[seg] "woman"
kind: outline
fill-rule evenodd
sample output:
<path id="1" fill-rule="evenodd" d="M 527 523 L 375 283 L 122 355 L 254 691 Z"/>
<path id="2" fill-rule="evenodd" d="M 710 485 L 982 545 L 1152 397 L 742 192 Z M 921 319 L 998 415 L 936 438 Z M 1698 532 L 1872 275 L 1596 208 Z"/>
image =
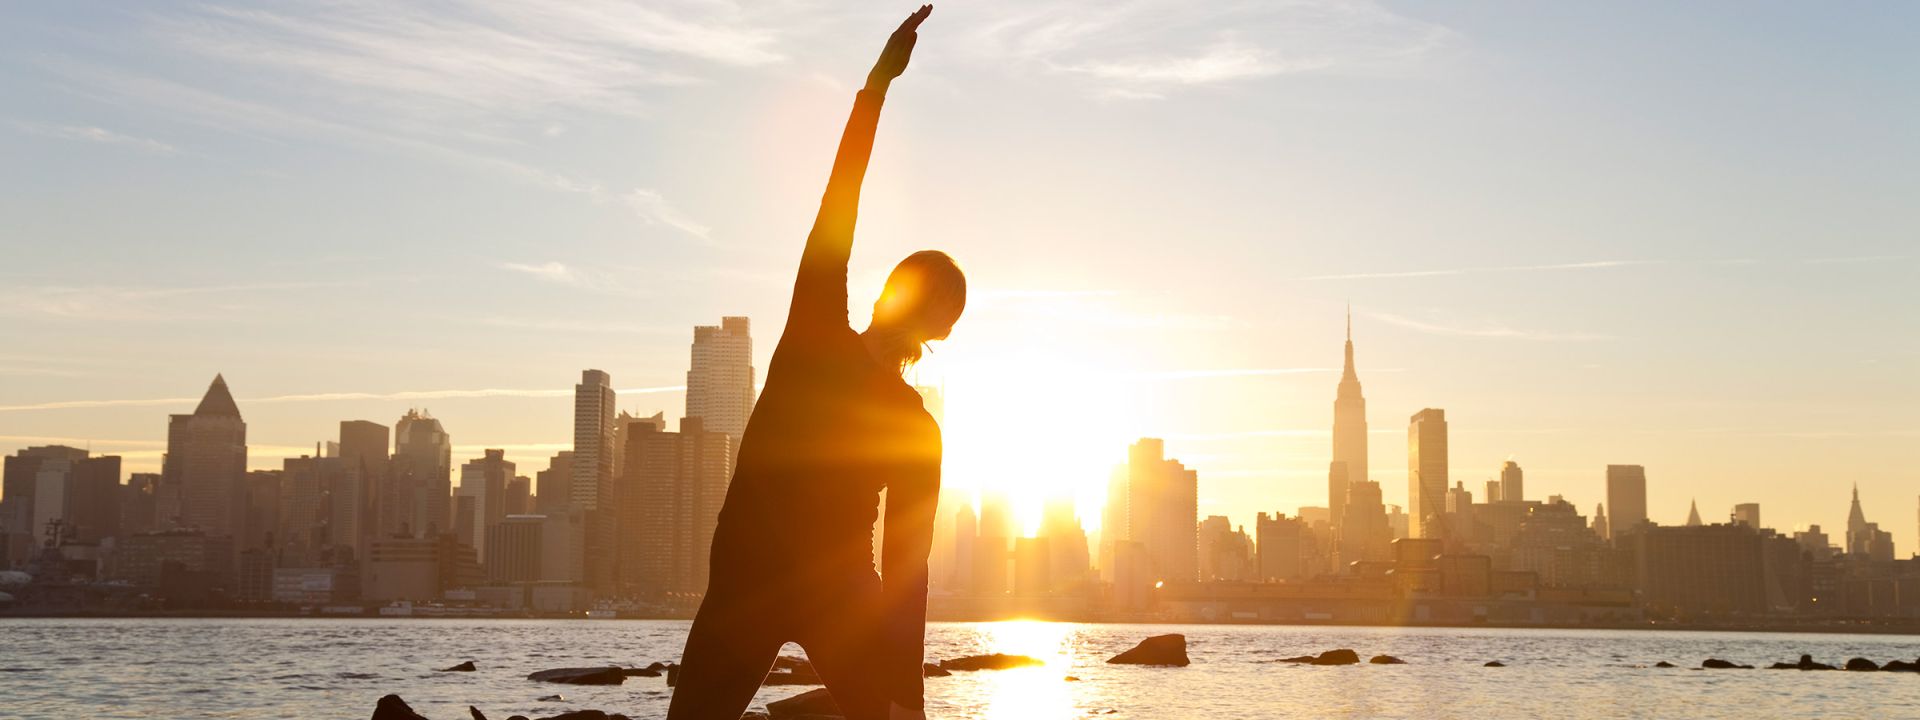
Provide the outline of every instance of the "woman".
<path id="1" fill-rule="evenodd" d="M 924 5 L 895 31 L 855 101 L 817 217 L 802 257 L 786 326 L 769 368 L 766 385 L 742 439 L 737 465 L 712 543 L 709 587 L 688 638 L 669 714 L 670 720 L 739 719 L 784 643 L 800 643 L 845 716 L 857 720 L 922 717 L 922 658 L 928 558 L 938 494 L 941 451 L 939 429 L 900 373 L 919 358 L 922 344 L 945 338 L 964 307 L 966 280 L 946 254 L 925 250 L 909 256 L 891 272 L 865 332 L 855 333 L 848 322 L 847 270 L 860 192 L 885 91 L 907 66 L 919 26 L 932 10 Z M 887 490 L 881 572 L 876 576 L 871 550 L 881 489 Z"/>

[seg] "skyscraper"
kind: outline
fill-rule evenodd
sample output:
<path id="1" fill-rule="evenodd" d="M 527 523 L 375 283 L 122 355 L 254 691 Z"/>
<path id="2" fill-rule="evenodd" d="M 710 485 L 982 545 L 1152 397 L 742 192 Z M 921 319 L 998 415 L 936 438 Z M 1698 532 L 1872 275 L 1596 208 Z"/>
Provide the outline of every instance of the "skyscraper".
<path id="1" fill-rule="evenodd" d="M 1127 535 L 1130 540 L 1142 544 L 1151 570 L 1161 582 L 1193 582 L 1198 578 L 1197 497 L 1197 474 L 1176 460 L 1164 458 L 1164 440 L 1146 437 L 1131 447 L 1129 457 Z"/>
<path id="2" fill-rule="evenodd" d="M 1647 522 L 1646 497 L 1646 478 L 1644 468 L 1638 465 L 1608 465 L 1607 470 L 1607 494 L 1608 526 L 1610 535 L 1614 538 L 1636 529 Z"/>
<path id="3" fill-rule="evenodd" d="M 1757 529 L 1763 528 L 1760 517 L 1760 505 L 1756 503 L 1743 503 L 1735 505 L 1732 515 L 1733 522 Z"/>
<path id="4" fill-rule="evenodd" d="M 1486 502 L 1504 501 L 1509 502 L 1519 502 L 1524 501 L 1524 484 L 1522 468 L 1515 461 L 1509 460 L 1503 464 L 1501 471 L 1500 490 L 1500 497 L 1487 497 Z"/>
<path id="5" fill-rule="evenodd" d="M 589 511 L 599 509 L 602 497 L 613 493 L 613 449 L 615 430 L 615 394 L 609 375 L 603 371 L 590 369 L 582 372 L 582 380 L 575 388 L 574 435 L 570 494 L 573 504 L 579 509 Z"/>
<path id="6" fill-rule="evenodd" d="M 701 419 L 707 431 L 725 433 L 736 446 L 744 432 L 755 402 L 755 383 L 749 320 L 745 317 L 724 317 L 720 326 L 695 326 L 691 354 L 691 362 L 687 377 L 686 417 Z"/>
<path id="7" fill-rule="evenodd" d="M 710 545 L 732 473 L 731 438 L 724 433 L 705 430 L 702 418 L 682 418 L 679 432 L 668 432 L 640 421 L 628 437 L 620 503 L 619 583 L 624 591 L 645 594 L 704 592 L 707 586 Z"/>
<path id="8" fill-rule="evenodd" d="M 1305 574 L 1302 560 L 1304 543 L 1309 531 L 1304 522 L 1296 518 L 1289 518 L 1283 513 L 1270 514 L 1263 512 L 1257 514 L 1256 523 L 1257 582 L 1270 582 L 1297 579 Z"/>
<path id="9" fill-rule="evenodd" d="M 1329 479 L 1329 509 L 1332 520 L 1336 525 L 1342 521 L 1346 492 L 1343 484 L 1368 480 L 1368 437 L 1365 402 L 1355 368 L 1353 343 L 1351 337 L 1351 315 L 1349 310 L 1344 365 L 1334 404 L 1334 419 L 1332 435 L 1332 462 L 1344 464 L 1346 478 L 1333 473 Z"/>
<path id="10" fill-rule="evenodd" d="M 1698 527 L 1703 525 L 1701 517 L 1698 512 L 1697 505 L 1697 501 L 1690 501 L 1690 506 L 1689 513 L 1686 525 L 1690 527 Z"/>
<path id="11" fill-rule="evenodd" d="M 515 475 L 515 464 L 504 459 L 504 449 L 485 449 L 483 457 L 464 463 L 461 468 L 461 483 L 457 494 L 459 512 L 465 516 L 458 519 L 454 526 L 467 532 L 459 541 L 474 548 L 483 562 L 488 556 L 487 540 L 492 529 L 508 516 L 507 485 Z"/>
<path id="12" fill-rule="evenodd" d="M 562 513 L 569 507 L 571 500 L 570 496 L 572 451 L 560 451 L 550 459 L 548 469 L 540 471 L 536 474 L 535 503 L 537 513 L 550 516 Z"/>
<path id="13" fill-rule="evenodd" d="M 1443 409 L 1422 409 L 1411 417 L 1408 440 L 1410 537 L 1419 538 L 1438 537 L 1448 488 L 1448 428 Z"/>
<path id="14" fill-rule="evenodd" d="M 381 533 L 386 534 L 404 531 L 412 537 L 427 537 L 451 530 L 452 465 L 450 437 L 439 422 L 424 411 L 411 409 L 396 423 L 388 489 L 383 497 Z"/>
<path id="15" fill-rule="evenodd" d="M 174 526 L 200 529 L 209 536 L 233 536 L 239 532 L 244 501 L 244 478 L 247 467 L 246 425 L 222 376 L 217 375 L 192 415 L 170 415 L 167 450 L 162 462 L 162 505 L 177 514 L 169 519 Z"/>
<path id="16" fill-rule="evenodd" d="M 389 462 L 390 435 L 386 426 L 362 419 L 340 422 L 340 456 L 351 479 L 336 491 L 334 520 L 349 539 L 348 545 L 364 550 L 369 540 L 381 534 L 377 529 L 379 502 L 387 488 L 387 469 Z"/>

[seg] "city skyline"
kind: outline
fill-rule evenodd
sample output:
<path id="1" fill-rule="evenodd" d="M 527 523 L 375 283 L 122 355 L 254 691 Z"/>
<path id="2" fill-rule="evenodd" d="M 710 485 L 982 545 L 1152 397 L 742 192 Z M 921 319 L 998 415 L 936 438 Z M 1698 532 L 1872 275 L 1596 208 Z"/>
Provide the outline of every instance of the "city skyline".
<path id="1" fill-rule="evenodd" d="M 1811 7 L 1483 8 L 1317 2 L 1201 8 L 994 1 L 944 9 L 876 153 L 851 281 L 856 328 L 891 259 L 925 246 L 950 249 L 976 284 L 966 319 L 926 362 L 920 381 L 946 390 L 952 482 L 1020 491 L 1034 478 L 1002 478 L 994 459 L 1012 457 L 1091 504 L 1133 441 L 1154 436 L 1201 474 L 1201 512 L 1252 527 L 1254 511 L 1322 504 L 1327 493 L 1328 392 L 1338 374 L 1342 308 L 1351 301 L 1370 418 L 1370 474 L 1390 503 L 1405 504 L 1400 420 L 1425 407 L 1449 411 L 1450 477 L 1475 490 L 1510 458 L 1527 467 L 1527 495 L 1600 503 L 1609 463 L 1646 467 L 1650 516 L 1677 525 L 1695 497 L 1710 521 L 1735 503 L 1761 501 L 1776 527 L 1842 526 L 1830 497 L 1855 482 L 1880 505 L 1913 495 L 1920 347 L 1909 200 L 1915 152 L 1909 7 L 1842 17 Z M 724 3 L 672 11 L 687 36 L 608 37 L 610 3 L 545 14 L 483 0 L 420 9 L 363 6 L 330 12 L 233 2 L 12 5 L 0 11 L 0 154 L 0 207 L 11 264 L 0 270 L 0 323 L 14 342 L 0 357 L 0 452 L 58 442 L 121 454 L 129 472 L 157 470 L 165 438 L 156 414 L 189 412 L 212 374 L 224 373 L 247 410 L 252 469 L 270 469 L 353 417 L 388 424 L 414 406 L 445 419 L 461 463 L 495 447 L 530 469 L 570 446 L 570 381 L 588 367 L 620 379 L 621 410 L 674 417 L 684 401 L 686 327 L 733 315 L 780 327 L 795 254 L 852 87 L 843 84 L 872 58 L 841 39 L 884 28 L 881 21 L 806 5 L 747 15 Z M 516 58 L 510 68 L 432 65 L 434 57 Z M 1876 519 L 1899 539 L 1920 536 L 1913 512 Z M 772 336 L 752 348 L 754 367 L 767 367 Z M 1025 526 L 1039 522 L 1040 498 L 1024 498 Z M 556 67 L 555 56 L 605 60 Z"/>
<path id="2" fill-rule="evenodd" d="M 466 469 L 486 463 L 504 463 L 506 474 L 496 483 L 504 486 L 515 478 L 515 463 L 507 458 L 505 449 L 498 446 L 481 448 L 476 457 L 464 458 L 453 449 L 472 446 L 451 445 L 437 417 L 426 416 L 421 408 L 408 407 L 389 435 L 388 428 L 370 420 L 340 420 L 338 440 L 318 440 L 313 445 L 301 447 L 297 455 L 263 457 L 245 443 L 246 423 L 240 419 L 240 401 L 234 398 L 223 374 L 217 374 L 190 414 L 173 415 L 171 434 L 191 449 L 196 441 L 205 444 L 195 432 L 195 423 L 209 423 L 195 418 L 211 418 L 215 445 L 208 450 L 182 456 L 182 462 L 210 462 L 204 456 L 235 452 L 219 448 L 236 432 L 239 438 L 238 456 L 246 458 L 246 471 L 274 470 L 293 467 L 286 461 L 328 457 L 343 458 L 343 471 L 348 473 L 368 450 L 359 446 L 383 444 L 393 437 L 392 458 L 402 458 L 403 444 L 398 440 L 405 434 L 410 423 L 433 423 L 426 436 L 435 444 L 425 450 L 430 464 L 432 453 L 452 454 L 454 476 L 449 487 L 452 496 L 438 501 L 448 506 L 458 506 L 457 499 L 464 492 L 475 492 L 459 479 Z M 522 457 L 521 462 L 532 468 L 531 460 L 555 464 L 537 473 L 544 480 L 554 469 L 571 474 L 561 491 L 567 495 L 566 501 L 592 509 L 590 496 L 598 493 L 579 489 L 583 487 L 604 488 L 619 480 L 616 471 L 630 424 L 650 426 L 654 431 L 667 432 L 663 411 L 645 419 L 617 409 L 619 391 L 614 390 L 610 374 L 590 368 L 581 372 L 582 380 L 570 393 L 574 403 L 574 442 L 562 448 L 549 450 L 549 445 L 505 445 L 540 454 L 537 458 Z M 1597 502 L 1608 519 L 1596 524 L 1596 533 L 1623 530 L 1627 522 L 1646 518 L 1659 525 L 1697 525 L 1702 523 L 1697 497 L 1688 497 L 1688 506 L 1678 521 L 1662 522 L 1646 508 L 1649 489 L 1659 484 L 1649 482 L 1644 465 L 1609 464 L 1603 469 L 1604 484 L 1592 498 L 1561 492 L 1550 495 L 1569 498 L 1578 503 Z M 1282 513 L 1338 508 L 1342 501 L 1332 494 L 1345 483 L 1363 482 L 1372 485 L 1371 494 L 1381 496 L 1379 474 L 1372 480 L 1359 480 L 1349 472 L 1346 462 L 1336 458 L 1351 451 L 1352 439 L 1342 446 L 1342 426 L 1367 428 L 1366 407 L 1355 372 L 1351 317 L 1349 313 L 1345 346 L 1345 365 L 1338 383 L 1329 437 L 1335 439 L 1324 494 L 1317 505 L 1282 507 Z M 1447 479 L 1452 466 L 1441 461 L 1442 479 L 1421 482 L 1419 472 L 1424 466 L 1416 449 L 1432 445 L 1443 459 L 1449 454 L 1449 431 L 1444 408 L 1426 408 L 1412 416 L 1408 430 L 1406 496 L 1375 497 L 1371 502 L 1387 504 L 1399 509 L 1412 511 L 1411 492 L 1420 485 L 1436 485 L 1443 502 L 1434 503 L 1450 510 L 1454 504 L 1452 496 L 1465 481 Z M 688 377 L 709 376 L 732 378 L 731 382 L 754 377 L 754 366 L 741 363 L 751 357 L 743 351 L 751 346 L 746 317 L 728 317 L 725 324 L 734 339 L 725 341 L 729 349 L 715 352 L 715 335 L 723 332 L 720 326 L 696 326 L 693 330 L 693 359 Z M 1092 520 L 1110 516 L 1105 495 L 1102 503 L 1088 506 L 1078 487 L 1045 484 L 1007 507 L 1010 537 L 1033 537 L 1045 522 L 1046 507 L 1065 497 L 1074 500 L 1074 514 L 1085 530 L 1095 534 L 1105 529 L 1103 523 Z M 1183 466 L 1172 452 L 1166 450 L 1164 437 L 1144 436 L 1130 441 L 1132 460 L 1116 465 L 1116 471 L 1141 461 L 1138 455 L 1142 443 L 1149 443 L 1152 455 L 1161 456 L 1194 478 L 1196 497 L 1207 482 L 1204 468 Z M 1522 468 L 1510 458 L 1486 478 L 1488 493 L 1484 502 L 1524 500 L 1523 495 L 1495 495 L 1503 488 L 1521 488 Z M 194 512 L 210 517 L 235 512 L 232 505 L 221 505 L 219 497 L 194 495 L 198 488 L 189 487 L 179 501 L 183 518 Z M 1848 528 L 1842 548 L 1852 547 L 1862 552 L 1867 540 L 1854 540 L 1866 524 L 1877 530 L 1887 524 L 1883 512 L 1881 522 L 1867 523 L 1862 519 L 1858 483 L 1852 487 L 1853 498 L 1844 527 Z M 995 495 L 1005 501 L 1011 494 L 1003 487 L 969 485 L 956 489 L 950 497 L 969 500 L 969 507 L 976 512 Z M 1231 518 L 1233 527 L 1257 527 L 1267 505 L 1230 515 L 1200 505 L 1195 508 L 1196 519 L 1218 515 Z M 1725 519 L 1709 512 L 1709 523 L 1731 522 L 1759 526 L 1742 518 L 1757 517 L 1760 503 L 1750 499 L 1729 504 Z M 163 476 L 167 474 L 163 463 L 149 468 L 126 462 L 124 457 L 114 453 L 83 447 L 95 457 L 113 457 L 116 468 L 124 467 L 126 476 L 157 471 Z M 459 531 L 463 540 L 484 554 L 486 529 L 476 523 Z M 608 456 L 597 470 L 594 463 L 573 460 L 583 443 Z M 680 424 L 682 433 L 692 423 L 696 434 L 704 430 L 693 401 L 689 400 Z M 1817 521 L 1782 528 L 1793 531 L 1843 525 L 1831 521 L 1824 523 Z M 390 522 L 382 520 L 389 511 L 384 509 L 368 515 L 369 522 L 377 522 L 384 529 Z M 514 511 L 485 509 L 481 512 L 497 521 Z M 1419 519 L 1411 519 L 1409 537 L 1423 537 Z M 742 423 L 735 410 L 722 409 L 727 424 Z M 748 388 L 743 398 L 749 415 L 757 388 Z M 724 408 L 739 406 L 739 390 L 728 390 L 737 398 L 720 404 Z M 538 489 L 528 474 L 518 476 L 527 486 L 522 492 Z M 1341 514 L 1331 511 L 1326 517 L 1336 529 L 1341 523 Z M 379 447 L 379 461 L 386 462 L 389 456 L 386 447 Z M 352 501 L 356 502 L 391 501 L 389 496 Z M 197 503 L 207 508 L 195 511 L 188 497 L 198 497 Z M 60 442 L 46 442 L 37 447 L 66 447 Z M 1038 498 L 1040 507 L 1024 507 L 1032 498 Z M 954 509 L 942 504 L 942 515 L 950 515 Z M 638 391 L 644 395 L 654 394 L 652 387 Z M 500 490 L 486 490 L 484 496 L 495 496 Z M 245 503 L 245 498 L 233 498 L 230 503 Z M 1371 444 L 1362 439 L 1358 444 L 1363 447 Z M 521 510 L 533 513 L 531 504 Z M 1248 516 L 1248 522 L 1240 522 L 1242 514 Z M 432 510 L 425 510 L 423 516 L 431 517 Z M 1806 514 L 1819 518 L 1819 511 Z M 1372 433 L 1390 432 L 1376 428 Z M 238 422 L 237 430 L 227 425 Z M 1029 514 L 1039 519 L 1029 522 Z M 589 484 L 581 481 L 590 478 L 594 480 Z M 711 401 L 699 405 L 709 408 Z"/>

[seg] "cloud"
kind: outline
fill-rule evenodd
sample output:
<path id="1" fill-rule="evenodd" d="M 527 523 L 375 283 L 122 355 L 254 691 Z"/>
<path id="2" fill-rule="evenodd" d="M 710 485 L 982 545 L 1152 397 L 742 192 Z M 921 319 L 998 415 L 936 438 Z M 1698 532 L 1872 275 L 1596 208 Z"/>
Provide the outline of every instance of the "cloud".
<path id="1" fill-rule="evenodd" d="M 1648 260 L 1609 260 L 1537 265 L 1445 269 L 1389 272 L 1378 272 L 1308 276 L 1297 279 L 1312 281 L 1366 279 L 1382 279 L 1451 276 L 1494 273 L 1597 269 L 1668 264 L 1664 261 Z"/>
<path id="2" fill-rule="evenodd" d="M 19 127 L 28 132 L 47 137 L 127 147 L 157 155 L 176 155 L 180 152 L 175 146 L 155 140 L 128 135 L 97 127 L 87 126 L 52 125 L 21 123 Z"/>
<path id="3" fill-rule="evenodd" d="M 485 388 L 374 393 L 370 392 L 341 392 L 282 395 L 236 399 L 242 405 L 257 403 L 261 404 L 374 400 L 387 401 L 493 398 L 559 398 L 572 397 L 574 391 L 570 388 L 556 389 L 507 389 Z M 16 412 L 114 407 L 129 407 L 177 405 L 187 409 L 200 402 L 198 397 L 180 398 L 91 400 L 67 401 L 0 406 L 0 412 Z M 685 391 L 684 385 L 615 389 L 618 394 L 650 394 Z"/>
<path id="4" fill-rule="evenodd" d="M 1101 96 L 1131 99 L 1157 99 L 1177 88 L 1227 84 L 1280 75 L 1314 73 L 1371 74 L 1401 72 L 1417 66 L 1436 50 L 1451 44 L 1456 36 L 1444 27 L 1397 14 L 1373 2 L 1333 0 L 1195 3 L 1178 0 L 1136 0 L 1118 3 L 1080 0 L 1011 3 L 997 10 L 998 20 L 974 30 L 966 47 L 988 61 L 1087 79 Z"/>
<path id="5" fill-rule="evenodd" d="M 183 286 L 137 287 L 43 285 L 0 289 L 0 316 L 38 316 L 68 319 L 103 320 L 180 321 L 201 318 L 179 304 L 165 301 L 201 296 L 274 294 L 300 290 L 365 285 L 365 280 L 311 281 Z M 250 306 L 256 303 L 229 301 L 215 304 L 219 317 L 230 319 L 234 308 Z"/>
<path id="6" fill-rule="evenodd" d="M 546 281 L 564 284 L 578 284 L 581 280 L 580 276 L 563 263 L 556 261 L 552 261 L 537 265 L 518 263 L 496 263 L 497 268 L 527 274 Z"/>
<path id="7" fill-rule="evenodd" d="M 710 228 L 692 219 L 672 206 L 657 192 L 645 189 L 635 189 L 625 196 L 626 203 L 637 215 L 650 224 L 662 224 L 704 240 L 709 238 Z"/>
<path id="8" fill-rule="evenodd" d="M 1520 330 L 1496 324 L 1473 326 L 1462 326 L 1417 320 L 1393 314 L 1367 312 L 1364 316 L 1390 324 L 1434 335 L 1491 338 L 1505 338 L 1547 341 L 1595 341 L 1613 339 L 1607 335 L 1587 333 L 1562 333 Z"/>
<path id="9" fill-rule="evenodd" d="M 150 31 L 179 48 L 236 67 L 298 80 L 296 87 L 422 117 L 482 114 L 519 117 L 558 107 L 638 115 L 649 107 L 646 88 L 697 82 L 692 70 L 705 63 L 733 66 L 765 65 L 784 59 L 773 47 L 777 36 L 761 20 L 729 2 L 628 3 L 611 0 L 573 0 L 563 3 L 528 3 L 515 0 L 454 0 L 426 5 L 339 0 L 300 7 L 279 4 L 270 10 L 219 4 L 202 5 L 153 20 Z"/>

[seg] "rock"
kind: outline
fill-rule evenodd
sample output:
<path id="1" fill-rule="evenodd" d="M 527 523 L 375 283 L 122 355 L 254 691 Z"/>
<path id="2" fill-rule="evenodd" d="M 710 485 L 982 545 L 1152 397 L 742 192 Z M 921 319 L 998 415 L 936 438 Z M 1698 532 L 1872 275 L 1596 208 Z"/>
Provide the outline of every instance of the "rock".
<path id="1" fill-rule="evenodd" d="M 484 713 L 474 706 L 469 706 L 469 710 L 472 720 L 488 720 Z"/>
<path id="2" fill-rule="evenodd" d="M 941 661 L 938 667 L 950 671 L 966 671 L 995 670 L 1044 665 L 1044 661 L 1027 656 L 994 653 L 994 654 L 970 656 Z"/>
<path id="3" fill-rule="evenodd" d="M 469 660 L 451 667 L 444 668 L 439 672 L 473 672 L 477 670 L 475 663 Z"/>
<path id="4" fill-rule="evenodd" d="M 777 656 L 774 662 L 774 668 L 778 670 L 791 670 L 800 669 L 811 670 L 812 666 L 807 659 L 787 656 Z"/>
<path id="5" fill-rule="evenodd" d="M 647 666 L 646 669 L 656 671 L 664 671 L 673 666 L 673 664 L 656 661 Z"/>
<path id="6" fill-rule="evenodd" d="M 839 716 L 843 714 L 826 689 L 822 688 L 805 692 L 785 699 L 769 702 L 767 706 L 769 717 L 774 720 L 780 720 L 805 716 Z"/>
<path id="7" fill-rule="evenodd" d="M 1304 655 L 1300 656 L 1296 656 L 1279 660 L 1276 662 L 1303 664 L 1311 663 L 1315 660 L 1315 656 Z"/>
<path id="8" fill-rule="evenodd" d="M 611 714 L 595 709 L 584 709 L 571 711 L 542 719 L 546 720 L 629 720 L 625 715 L 616 713 Z"/>
<path id="9" fill-rule="evenodd" d="M 560 694 L 554 694 L 537 698 L 537 701 L 542 702 L 564 702 L 565 700 Z"/>
<path id="10" fill-rule="evenodd" d="M 938 665 L 930 663 L 923 663 L 923 677 L 946 677 L 951 675 L 952 673 L 942 668 Z"/>
<path id="11" fill-rule="evenodd" d="M 1384 655 L 1377 655 L 1369 659 L 1369 664 L 1407 664 L 1405 661 L 1393 656 Z"/>
<path id="12" fill-rule="evenodd" d="M 1076 676 L 1067 675 L 1063 679 L 1064 681 L 1069 682 L 1077 682 L 1082 680 Z"/>
<path id="13" fill-rule="evenodd" d="M 1656 663 L 1653 667 L 1660 668 L 1673 668 L 1677 666 L 1669 662 L 1663 660 Z"/>
<path id="14" fill-rule="evenodd" d="M 1123 664 L 1169 666 L 1186 666 L 1191 664 L 1186 652 L 1186 640 L 1182 634 L 1165 634 L 1146 638 L 1134 647 L 1107 660 L 1108 664 Z"/>
<path id="15" fill-rule="evenodd" d="M 506 719 L 509 720 L 532 720 L 526 716 L 522 715 L 513 715 Z"/>
<path id="16" fill-rule="evenodd" d="M 679 675 L 680 669 L 679 665 L 670 665 L 665 669 L 666 675 L 666 685 L 671 688 L 676 686 Z"/>
<path id="17" fill-rule="evenodd" d="M 1880 670 L 1879 665 L 1870 660 L 1863 658 L 1856 657 L 1848 660 L 1845 665 L 1845 670 L 1852 671 L 1876 671 Z"/>
<path id="18" fill-rule="evenodd" d="M 529 674 L 528 679 L 534 681 L 582 685 L 621 685 L 627 677 L 623 669 L 616 667 L 590 667 L 588 668 L 562 668 L 539 671 Z"/>
<path id="19" fill-rule="evenodd" d="M 397 694 L 389 694 L 380 698 L 370 720 L 427 720 L 417 713 Z"/>
<path id="20" fill-rule="evenodd" d="M 1815 662 L 1809 654 L 1802 654 L 1797 663 L 1786 667 L 1793 669 L 1804 670 L 1837 670 L 1834 666 L 1822 663 Z M 1780 663 L 1774 666 L 1779 667 Z"/>
<path id="21" fill-rule="evenodd" d="M 1310 664 L 1318 666 L 1349 665 L 1359 663 L 1359 657 L 1355 651 L 1343 648 L 1323 652 L 1312 660 Z"/>
<path id="22" fill-rule="evenodd" d="M 1483 667 L 1507 667 L 1503 662 L 1497 661 L 1490 661 L 1484 664 Z"/>
<path id="23" fill-rule="evenodd" d="M 623 668 L 622 671 L 625 676 L 630 677 L 658 677 L 662 675 L 662 671 L 650 668 Z"/>
<path id="24" fill-rule="evenodd" d="M 1728 661 L 1713 658 L 1710 658 L 1702 662 L 1701 668 L 1705 669 L 1752 669 L 1751 665 L 1744 665 Z"/>
<path id="25" fill-rule="evenodd" d="M 1912 663 L 1897 659 L 1892 660 L 1881 666 L 1881 671 L 1896 672 L 1920 672 L 1920 659 Z"/>
<path id="26" fill-rule="evenodd" d="M 762 681 L 762 686 L 815 685 L 823 684 L 817 673 L 809 666 L 782 672 L 769 672 Z"/>
<path id="27" fill-rule="evenodd" d="M 740 720 L 769 720 L 769 716 L 764 712 L 748 710 L 741 716 Z"/>

